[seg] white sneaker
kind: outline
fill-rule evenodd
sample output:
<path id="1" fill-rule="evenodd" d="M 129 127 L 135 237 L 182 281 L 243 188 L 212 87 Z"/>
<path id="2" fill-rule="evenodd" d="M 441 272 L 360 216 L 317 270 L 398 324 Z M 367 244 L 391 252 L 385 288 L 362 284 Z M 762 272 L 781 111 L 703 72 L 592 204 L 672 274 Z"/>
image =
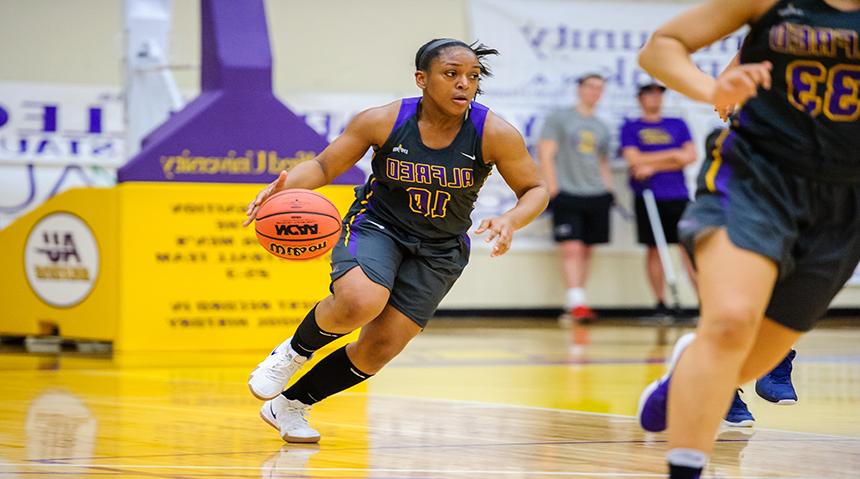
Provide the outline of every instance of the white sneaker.
<path id="1" fill-rule="evenodd" d="M 268 357 L 258 364 L 257 368 L 252 372 L 248 381 L 248 385 L 251 392 L 255 397 L 261 400 L 273 399 L 282 392 L 292 375 L 296 373 L 308 359 L 294 351 L 290 345 L 292 338 L 288 338 L 277 346 Z"/>
<path id="2" fill-rule="evenodd" d="M 289 400 L 279 395 L 273 399 L 265 402 L 262 406 L 260 412 L 261 418 L 277 430 L 284 441 L 294 443 L 317 443 L 320 439 L 319 432 L 310 427 L 306 417 L 312 407 L 297 400 Z"/>

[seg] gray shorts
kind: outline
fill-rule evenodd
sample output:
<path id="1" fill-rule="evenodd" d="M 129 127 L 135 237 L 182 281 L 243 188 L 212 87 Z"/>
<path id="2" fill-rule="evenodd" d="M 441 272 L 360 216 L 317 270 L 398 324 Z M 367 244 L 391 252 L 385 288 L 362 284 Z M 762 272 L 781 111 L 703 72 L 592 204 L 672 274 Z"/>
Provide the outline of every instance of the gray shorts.
<path id="1" fill-rule="evenodd" d="M 696 199 L 687 209 L 678 226 L 680 239 L 692 256 L 694 240 L 702 233 L 716 227 L 725 227 L 731 241 L 737 246 L 772 259 L 779 267 L 779 276 L 766 311 L 766 316 L 785 326 L 801 332 L 810 330 L 818 319 L 824 316 L 830 303 L 852 274 L 860 257 L 860 185 L 827 183 L 807 178 L 778 167 L 778 159 L 768 159 L 759 154 L 742 138 L 732 131 L 725 140 L 717 158 L 707 158 L 699 172 Z"/>
<path id="2" fill-rule="evenodd" d="M 423 328 L 434 314 L 439 304 L 461 274 L 468 261 L 470 252 L 468 236 L 464 235 L 443 240 L 425 240 L 397 229 L 364 213 L 346 216 L 351 222 L 345 222 L 339 240 L 332 253 L 332 270 L 330 275 L 332 283 L 357 265 L 371 280 L 390 290 L 389 304 Z"/>

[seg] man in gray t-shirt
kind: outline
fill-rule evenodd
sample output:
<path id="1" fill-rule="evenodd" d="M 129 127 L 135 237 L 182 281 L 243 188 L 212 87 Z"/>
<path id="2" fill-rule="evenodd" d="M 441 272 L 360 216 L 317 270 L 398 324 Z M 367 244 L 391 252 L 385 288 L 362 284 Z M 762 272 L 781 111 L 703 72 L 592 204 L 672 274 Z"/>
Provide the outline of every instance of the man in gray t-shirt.
<path id="1" fill-rule="evenodd" d="M 538 155 L 542 170 L 550 190 L 555 240 L 561 246 L 562 266 L 567 288 L 565 307 L 576 321 L 586 321 L 595 319 L 594 312 L 586 305 L 585 289 L 592 245 L 609 242 L 609 211 L 613 200 L 612 191 L 613 179 L 608 160 L 610 136 L 609 129 L 603 122 L 594 116 L 594 110 L 603 92 L 605 80 L 598 74 L 587 74 L 578 79 L 578 102 L 575 107 L 556 111 L 547 117 L 538 142 Z"/>

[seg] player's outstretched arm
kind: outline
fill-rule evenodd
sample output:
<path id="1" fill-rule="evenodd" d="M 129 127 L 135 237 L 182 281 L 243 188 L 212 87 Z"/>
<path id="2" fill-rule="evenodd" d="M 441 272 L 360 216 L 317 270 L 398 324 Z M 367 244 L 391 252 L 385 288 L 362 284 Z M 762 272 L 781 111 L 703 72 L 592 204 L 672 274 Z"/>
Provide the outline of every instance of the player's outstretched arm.
<path id="1" fill-rule="evenodd" d="M 247 218 L 244 222 L 244 227 L 251 223 L 263 202 L 273 194 L 286 189 L 300 188 L 313 190 L 330 183 L 337 177 L 345 172 L 361 159 L 371 146 L 380 146 L 385 140 L 392 127 L 399 109 L 399 101 L 384 106 L 368 109 L 357 114 L 348 124 L 344 132 L 315 157 L 294 167 L 289 173 L 282 171 L 277 179 L 262 189 L 250 203 L 246 211 Z"/>
<path id="2" fill-rule="evenodd" d="M 531 157 L 519 132 L 511 125 L 490 111 L 486 121 L 483 142 L 484 159 L 495 164 L 504 180 L 518 198 L 517 204 L 511 209 L 500 216 L 483 220 L 475 233 L 489 232 L 485 242 L 495 241 L 491 254 L 492 257 L 502 255 L 510 248 L 513 232 L 531 222 L 546 208 L 549 198 L 548 189 L 538 170 L 537 164 Z"/>
<path id="3" fill-rule="evenodd" d="M 758 18 L 774 4 L 774 0 L 709 0 L 704 3 L 685 12 L 657 29 L 638 55 L 640 66 L 669 87 L 695 100 L 717 105 L 724 105 L 741 103 L 755 94 L 758 86 L 770 87 L 770 63 L 740 65 L 727 71 L 716 80 L 697 68 L 690 57 L 691 53 L 728 35 L 744 25 Z"/>

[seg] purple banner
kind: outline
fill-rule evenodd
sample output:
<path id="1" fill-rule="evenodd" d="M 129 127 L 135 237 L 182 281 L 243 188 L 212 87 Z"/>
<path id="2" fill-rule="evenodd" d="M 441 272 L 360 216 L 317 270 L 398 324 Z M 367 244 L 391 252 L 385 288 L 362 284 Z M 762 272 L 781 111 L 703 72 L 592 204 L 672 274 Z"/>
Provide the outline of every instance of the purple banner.
<path id="1" fill-rule="evenodd" d="M 119 182 L 135 181 L 245 183 L 266 183 L 272 181 L 280 171 L 312 158 L 321 152 L 329 143 L 275 97 L 272 91 L 272 63 L 263 0 L 201 0 L 202 42 L 201 94 L 185 107 L 143 139 L 141 151 L 118 171 Z M 334 184 L 358 184 L 364 181 L 364 173 L 354 166 L 335 180 Z"/>

